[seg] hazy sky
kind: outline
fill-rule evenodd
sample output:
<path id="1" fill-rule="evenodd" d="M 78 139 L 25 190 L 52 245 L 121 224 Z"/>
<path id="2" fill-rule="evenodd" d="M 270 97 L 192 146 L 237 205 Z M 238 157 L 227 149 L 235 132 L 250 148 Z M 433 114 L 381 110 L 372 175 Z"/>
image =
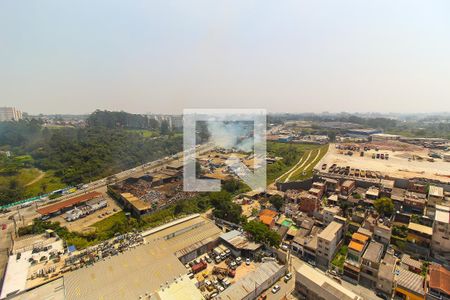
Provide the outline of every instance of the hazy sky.
<path id="1" fill-rule="evenodd" d="M 273 112 L 340 112 L 431 112 L 450 111 L 450 1 L 375 0 L 331 1 L 264 1 L 172 0 L 148 1 L 79 0 L 75 1 L 47 0 L 0 0 L 0 106 L 13 106 L 30 113 L 87 113 L 97 109 L 122 110 L 139 113 L 151 112 L 178 113 L 184 108 L 265 108 Z"/>

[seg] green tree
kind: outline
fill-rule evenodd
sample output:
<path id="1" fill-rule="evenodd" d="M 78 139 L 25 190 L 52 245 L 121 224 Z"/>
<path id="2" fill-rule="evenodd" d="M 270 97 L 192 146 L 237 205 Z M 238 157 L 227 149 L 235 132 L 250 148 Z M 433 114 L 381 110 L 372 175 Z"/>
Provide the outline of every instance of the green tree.
<path id="1" fill-rule="evenodd" d="M 168 121 L 164 120 L 161 123 L 160 130 L 160 134 L 163 135 L 168 135 L 170 133 L 170 129 Z"/>
<path id="2" fill-rule="evenodd" d="M 219 192 L 214 192 L 210 194 L 210 200 L 213 207 L 213 214 L 214 216 L 236 224 L 239 224 L 241 220 L 240 218 L 242 213 L 242 207 L 239 205 L 231 201 L 231 194 L 226 191 L 221 191 Z"/>
<path id="3" fill-rule="evenodd" d="M 278 211 L 281 209 L 284 203 L 284 199 L 279 195 L 274 195 L 269 198 L 269 201 L 276 209 Z"/>
<path id="4" fill-rule="evenodd" d="M 384 216 L 384 215 L 388 216 L 392 215 L 394 209 L 394 205 L 391 199 L 386 197 L 382 197 L 374 201 L 374 206 L 376 210 L 379 214 Z"/>
<path id="5" fill-rule="evenodd" d="M 257 242 L 265 243 L 278 248 L 281 242 L 281 238 L 278 233 L 270 229 L 264 224 L 261 222 L 253 220 L 244 224 L 243 229 L 252 236 L 253 240 Z"/>

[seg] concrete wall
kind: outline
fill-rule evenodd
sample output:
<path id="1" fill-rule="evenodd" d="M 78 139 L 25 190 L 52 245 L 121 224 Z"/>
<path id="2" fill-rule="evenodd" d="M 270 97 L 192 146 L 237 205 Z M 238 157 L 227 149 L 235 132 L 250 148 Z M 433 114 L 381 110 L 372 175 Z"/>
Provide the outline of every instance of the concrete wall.
<path id="1" fill-rule="evenodd" d="M 312 187 L 313 179 L 314 178 L 312 178 L 301 181 L 295 181 L 283 183 L 280 182 L 276 183 L 277 189 L 282 191 L 284 192 L 290 189 L 299 190 L 308 190 Z"/>

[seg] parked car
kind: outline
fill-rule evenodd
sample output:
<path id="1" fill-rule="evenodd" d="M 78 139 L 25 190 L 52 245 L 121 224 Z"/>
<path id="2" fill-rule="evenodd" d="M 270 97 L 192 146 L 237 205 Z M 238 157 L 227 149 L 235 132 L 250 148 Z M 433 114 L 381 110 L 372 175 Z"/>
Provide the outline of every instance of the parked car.
<path id="1" fill-rule="evenodd" d="M 249 266 L 250 264 L 250 259 L 248 258 L 246 258 L 246 265 Z"/>
<path id="2" fill-rule="evenodd" d="M 275 285 L 272 289 L 272 293 L 275 294 L 282 288 L 278 285 Z"/>
<path id="3" fill-rule="evenodd" d="M 284 278 L 284 282 L 288 282 L 292 277 L 292 275 L 293 274 L 289 273 L 285 275 Z"/>
<path id="4" fill-rule="evenodd" d="M 242 258 L 241 257 L 237 257 L 236 260 L 237 265 L 241 265 L 242 261 Z"/>

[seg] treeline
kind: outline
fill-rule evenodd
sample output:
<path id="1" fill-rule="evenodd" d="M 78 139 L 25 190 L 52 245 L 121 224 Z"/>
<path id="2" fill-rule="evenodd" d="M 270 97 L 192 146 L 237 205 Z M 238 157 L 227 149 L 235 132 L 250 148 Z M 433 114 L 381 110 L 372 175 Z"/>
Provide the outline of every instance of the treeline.
<path id="1" fill-rule="evenodd" d="M 16 178 L 20 170 L 35 167 L 44 171 L 50 171 L 63 182 L 69 185 L 74 185 L 102 178 L 132 167 L 182 151 L 182 135 L 170 133 L 167 123 L 159 128 L 158 138 L 147 136 L 138 131 L 130 130 L 133 126 L 140 126 L 141 116 L 124 113 L 102 112 L 98 111 L 89 117 L 88 127 L 82 128 L 72 128 L 72 127 L 53 129 L 43 126 L 41 121 L 33 119 L 16 122 L 0 122 L 0 152 L 10 151 L 11 157 L 6 157 L 5 153 L 0 153 L 0 174 L 2 185 L 0 189 L 0 199 L 3 204 L 21 200 L 23 196 L 23 187 Z M 119 126 L 111 126 L 124 121 L 128 122 L 126 128 Z M 28 157 L 27 161 L 17 160 L 20 156 Z"/>
<path id="2" fill-rule="evenodd" d="M 122 111 L 118 112 L 114 111 L 105 111 L 97 110 L 88 117 L 86 121 L 89 127 L 95 127 L 117 128 L 134 129 L 143 129 L 158 130 L 160 129 L 160 125 L 158 121 L 154 119 L 148 117 L 144 115 L 127 113 Z"/>
<path id="3" fill-rule="evenodd" d="M 55 175 L 61 178 L 66 184 L 75 184 L 105 177 L 125 169 L 131 168 L 149 161 L 155 160 L 165 156 L 174 154 L 182 150 L 182 136 L 165 136 L 158 139 L 145 138 L 140 135 L 121 129 L 112 129 L 100 127 L 57 130 L 45 145 L 34 150 L 30 153 L 35 160 L 35 166 L 43 170 L 56 170 Z"/>
<path id="4" fill-rule="evenodd" d="M 114 129 L 94 126 L 85 128 L 66 128 L 50 130 L 42 127 L 37 121 L 28 121 L 0 123 L 0 146 L 11 151 L 15 155 L 31 155 L 34 167 L 44 170 L 54 170 L 56 176 L 60 177 L 66 184 L 75 184 L 100 178 L 143 163 L 182 151 L 182 137 L 178 135 L 168 136 L 163 136 L 157 139 L 146 138 L 139 134 L 118 128 Z"/>

